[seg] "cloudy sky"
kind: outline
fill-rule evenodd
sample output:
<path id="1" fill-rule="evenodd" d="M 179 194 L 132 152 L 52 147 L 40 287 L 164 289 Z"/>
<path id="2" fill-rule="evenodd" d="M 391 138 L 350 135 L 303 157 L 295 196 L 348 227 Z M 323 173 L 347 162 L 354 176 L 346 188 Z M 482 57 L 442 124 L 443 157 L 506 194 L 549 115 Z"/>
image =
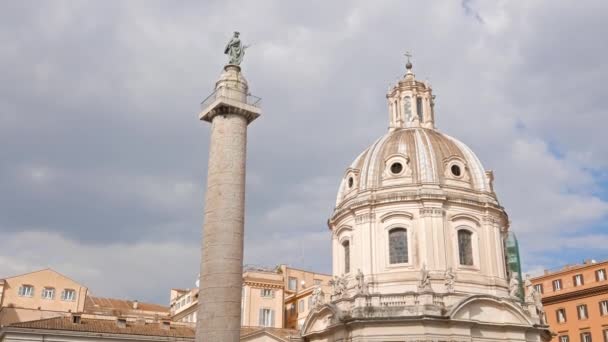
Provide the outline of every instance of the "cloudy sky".
<path id="1" fill-rule="evenodd" d="M 1 278 L 49 266 L 87 285 L 94 294 L 167 303 L 170 287 L 192 287 L 198 272 L 203 203 L 210 126 L 197 120 L 200 101 L 210 93 L 226 59 L 222 49 L 234 30 L 240 30 L 245 43 L 252 44 L 242 65 L 254 94 L 263 98 L 264 115 L 249 127 L 245 262 L 266 265 L 284 264 L 330 273 L 330 237 L 325 223 L 333 208 L 340 177 L 356 155 L 387 130 L 386 88 L 405 72 L 403 52 L 412 50 L 415 75 L 431 82 L 437 97 L 436 116 L 439 129 L 466 142 L 496 176 L 496 189 L 520 240 L 526 270 L 536 271 L 590 258 L 608 259 L 608 164 L 606 84 L 608 73 L 605 18 L 608 11 L 607 1 L 374 1 L 107 1 L 0 1 L 0 274 Z"/>

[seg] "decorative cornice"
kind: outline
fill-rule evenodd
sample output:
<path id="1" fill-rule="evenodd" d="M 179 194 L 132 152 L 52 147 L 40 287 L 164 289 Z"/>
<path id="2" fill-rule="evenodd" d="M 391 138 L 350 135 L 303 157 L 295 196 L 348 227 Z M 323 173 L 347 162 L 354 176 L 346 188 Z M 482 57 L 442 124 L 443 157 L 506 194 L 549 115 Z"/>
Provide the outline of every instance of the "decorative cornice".
<path id="1" fill-rule="evenodd" d="M 393 211 L 395 212 L 390 212 L 381 216 L 379 220 L 383 223 L 390 219 L 395 218 L 405 218 L 411 220 L 414 218 L 414 215 L 411 213 L 403 211 Z"/>
<path id="2" fill-rule="evenodd" d="M 470 214 L 464 213 L 456 213 L 458 214 L 451 215 L 449 219 L 451 221 L 455 221 L 461 219 L 463 219 L 475 222 L 478 226 L 481 226 L 481 222 L 478 217 L 475 216 Z"/>
<path id="3" fill-rule="evenodd" d="M 443 217 L 445 213 L 445 210 L 441 208 L 421 208 L 420 211 L 420 216 L 423 217 Z"/>
<path id="4" fill-rule="evenodd" d="M 354 210 L 368 206 L 374 206 L 382 204 L 388 204 L 404 202 L 419 202 L 425 200 L 439 201 L 444 204 L 458 204 L 465 205 L 485 210 L 487 212 L 494 212 L 499 215 L 505 215 L 504 208 L 498 204 L 496 200 L 482 193 L 469 195 L 457 193 L 450 193 L 443 190 L 431 189 L 422 189 L 410 191 L 400 191 L 380 193 L 373 191 L 362 192 L 351 198 L 341 203 L 334 211 L 329 222 L 335 222 Z"/>
<path id="5" fill-rule="evenodd" d="M 367 213 L 363 214 L 355 216 L 355 223 L 358 224 L 362 224 L 372 222 L 375 218 L 376 215 L 373 213 Z"/>
<path id="6" fill-rule="evenodd" d="M 570 300 L 578 298 L 582 298 L 596 295 L 601 294 L 608 294 L 608 284 L 603 285 L 597 286 L 592 287 L 560 294 L 549 296 L 543 297 L 542 300 L 543 305 L 553 304 Z"/>

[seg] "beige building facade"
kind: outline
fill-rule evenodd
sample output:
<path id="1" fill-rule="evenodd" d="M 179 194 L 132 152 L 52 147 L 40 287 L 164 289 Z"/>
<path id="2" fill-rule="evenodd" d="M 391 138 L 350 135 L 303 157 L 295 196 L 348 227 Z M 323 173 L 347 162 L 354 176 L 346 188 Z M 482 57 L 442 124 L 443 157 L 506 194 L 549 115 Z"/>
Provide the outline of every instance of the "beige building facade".
<path id="1" fill-rule="evenodd" d="M 531 285 L 541 294 L 548 322 L 555 335 L 552 341 L 557 342 L 608 342 L 608 261 L 598 262 L 587 260 L 583 264 L 569 265 L 555 271 L 547 271 L 542 275 L 531 279 Z"/>
<path id="2" fill-rule="evenodd" d="M 247 265 L 243 269 L 243 280 L 241 310 L 241 322 L 243 327 L 262 327 L 298 329 L 303 323 L 312 307 L 312 296 L 316 288 L 328 294 L 330 290 L 329 283 L 331 279 L 330 275 L 302 270 L 282 265 L 272 268 Z M 196 287 L 192 289 L 172 289 L 170 295 L 171 320 L 175 322 L 194 324 L 197 320 L 199 290 Z"/>
<path id="3" fill-rule="evenodd" d="M 281 264 L 280 269 L 283 275 L 283 285 L 285 290 L 284 309 L 285 322 L 284 327 L 294 329 L 300 329 L 309 313 L 313 307 L 313 295 L 315 291 L 320 291 L 325 297 L 329 298 L 331 276 L 326 274 L 312 272 L 288 267 Z"/>
<path id="4" fill-rule="evenodd" d="M 6 325 L 11 323 L 35 320 L 67 315 L 72 312 L 83 312 L 88 291 L 87 287 L 51 269 L 44 269 L 38 271 L 3 279 L 0 283 L 0 325 Z"/>
<path id="5" fill-rule="evenodd" d="M 136 300 L 128 300 L 91 296 L 87 287 L 51 269 L 41 270 L 0 280 L 0 325 L 5 326 L 14 323 L 69 316 L 75 313 L 87 318 L 114 319 L 118 318 L 136 321 L 156 322 L 160 320 L 169 318 L 169 308 L 161 305 L 140 302 Z"/>

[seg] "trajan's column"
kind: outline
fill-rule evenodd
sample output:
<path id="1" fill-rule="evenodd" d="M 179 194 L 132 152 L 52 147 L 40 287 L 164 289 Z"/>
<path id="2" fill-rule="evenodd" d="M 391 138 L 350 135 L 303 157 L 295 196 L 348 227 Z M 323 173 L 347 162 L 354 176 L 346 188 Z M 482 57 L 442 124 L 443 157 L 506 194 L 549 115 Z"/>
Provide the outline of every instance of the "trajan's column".
<path id="1" fill-rule="evenodd" d="M 203 239 L 200 278 L 199 307 L 196 334 L 196 342 L 238 342 L 240 333 L 243 250 L 245 187 L 247 126 L 260 115 L 259 99 L 248 96 L 248 84 L 241 72 L 240 65 L 246 48 L 239 39 L 239 33 L 235 32 L 225 49 L 225 54 L 229 55 L 230 59 L 219 79 L 216 83 L 215 90 L 202 104 L 200 119 L 211 123 L 211 133 L 206 198 L 204 214 Z"/>

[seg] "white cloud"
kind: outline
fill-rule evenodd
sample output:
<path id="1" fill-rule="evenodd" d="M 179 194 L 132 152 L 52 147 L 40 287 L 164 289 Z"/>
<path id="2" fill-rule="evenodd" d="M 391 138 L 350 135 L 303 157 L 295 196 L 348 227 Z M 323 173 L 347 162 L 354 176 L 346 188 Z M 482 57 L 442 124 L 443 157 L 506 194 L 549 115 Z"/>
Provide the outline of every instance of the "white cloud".
<path id="1" fill-rule="evenodd" d="M 9 276 L 43 268 L 50 267 L 88 287 L 93 294 L 100 296 L 109 296 L 132 299 L 159 300 L 161 291 L 166 290 L 167 305 L 170 287 L 193 287 L 198 267 L 199 247 L 196 243 L 156 242 L 140 242 L 133 244 L 116 243 L 96 246 L 86 245 L 64 238 L 57 234 L 42 232 L 25 232 L 4 235 L 0 242 L 1 257 L 0 266 L 3 276 Z"/>
<path id="2" fill-rule="evenodd" d="M 429 78 L 437 95 L 437 119 L 440 129 L 470 145 L 488 169 L 495 169 L 497 194 L 509 213 L 528 263 L 536 268 L 569 260 L 552 258 L 552 245 L 576 249 L 586 241 L 572 239 L 573 232 L 602 242 L 606 234 L 592 234 L 588 228 L 607 218 L 607 202 L 596 194 L 606 190 L 596 175 L 606 173 L 608 150 L 603 131 L 608 122 L 602 93 L 608 69 L 602 59 L 607 51 L 603 46 L 605 1 L 591 1 L 583 7 L 561 2 L 468 1 L 469 14 L 456 1 L 432 2 L 381 1 L 290 3 L 278 1 L 256 2 L 207 1 L 184 6 L 140 1 L 117 2 L 47 3 L 35 7 L 14 5 L 0 24 L 0 70 L 6 80 L 0 87 L 0 145 L 8 147 L 0 151 L 0 233 L 0 276 L 51 265 L 107 295 L 134 296 L 143 288 L 149 298 L 162 298 L 169 287 L 184 286 L 198 270 L 197 240 L 200 231 L 209 128 L 196 120 L 197 104 L 210 92 L 224 62 L 222 47 L 232 30 L 241 30 L 244 43 L 253 43 L 243 67 L 254 94 L 264 97 L 264 114 L 249 129 L 246 256 L 250 262 L 272 264 L 285 262 L 321 269 L 329 266 L 329 236 L 325 227 L 342 174 L 354 157 L 386 129 L 385 87 L 403 73 L 404 51 L 414 51 L 414 70 L 421 79 Z M 158 270 L 168 259 L 183 262 L 183 270 Z M 110 268 L 104 261 L 116 262 L 117 269 Z M 88 237 L 108 245 L 91 244 Z"/>

